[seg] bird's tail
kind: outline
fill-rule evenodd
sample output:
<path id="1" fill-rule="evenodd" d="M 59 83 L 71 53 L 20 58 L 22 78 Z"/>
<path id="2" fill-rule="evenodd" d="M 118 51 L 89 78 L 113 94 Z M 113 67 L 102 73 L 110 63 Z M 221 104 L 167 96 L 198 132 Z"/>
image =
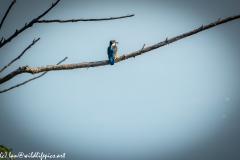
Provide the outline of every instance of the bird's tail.
<path id="1" fill-rule="evenodd" d="M 110 65 L 114 65 L 114 58 L 113 57 L 109 57 L 109 61 Z"/>

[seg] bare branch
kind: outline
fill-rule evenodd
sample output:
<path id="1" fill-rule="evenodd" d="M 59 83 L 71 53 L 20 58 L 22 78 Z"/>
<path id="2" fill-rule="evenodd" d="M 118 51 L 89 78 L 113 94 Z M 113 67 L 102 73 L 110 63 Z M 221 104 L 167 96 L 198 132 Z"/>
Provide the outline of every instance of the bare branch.
<path id="1" fill-rule="evenodd" d="M 144 44 L 141 50 L 144 49 L 145 45 L 146 44 Z"/>
<path id="2" fill-rule="evenodd" d="M 6 44 L 7 43 L 11 41 L 12 39 L 25 30 L 30 27 L 34 25 L 33 24 L 37 22 L 37 21 L 51 10 L 60 0 L 58 0 L 54 3 L 53 3 L 51 7 L 42 14 L 36 18 L 31 21 L 30 23 L 26 24 L 24 24 L 26 25 L 19 30 L 16 30 L 16 31 L 12 36 L 7 39 L 4 40 L 3 43 L 0 44 L 0 48 Z"/>
<path id="3" fill-rule="evenodd" d="M 39 67 L 33 68 L 26 66 L 19 67 L 19 68 L 2 78 L 0 78 L 0 84 L 1 84 L 11 79 L 17 75 L 20 74 L 25 73 L 29 73 L 33 74 L 42 72 L 46 71 L 61 70 L 67 70 L 79 68 L 85 68 L 102 66 L 110 64 L 108 60 L 104 60 L 102 61 L 90 62 L 86 62 L 71 64 L 54 65 L 50 65 Z M 191 31 L 169 39 L 167 39 L 161 42 L 137 51 L 127 54 L 125 54 L 119 57 L 115 60 L 115 64 L 123 60 L 137 56 L 142 55 L 140 54 L 145 53 L 163 46 L 179 40 L 197 33 L 202 31 L 230 21 L 240 18 L 240 14 L 233 16 L 220 20 L 217 21 L 204 26 L 202 26 L 196 29 Z"/>
<path id="4" fill-rule="evenodd" d="M 80 18 L 81 19 L 76 19 L 62 20 L 58 19 L 50 20 L 39 20 L 35 23 L 49 23 L 56 22 L 63 23 L 72 22 L 87 21 L 96 21 L 111 20 L 125 18 L 131 17 L 135 15 L 133 14 L 129 15 L 129 14 L 125 16 L 114 17 L 106 18 L 93 19 L 95 18 L 86 19 Z"/>
<path id="5" fill-rule="evenodd" d="M 2 26 L 4 21 L 8 14 L 13 5 L 16 1 L 17 0 L 13 0 L 13 1 L 6 12 L 0 24 L 0 30 Z"/>
<path id="6" fill-rule="evenodd" d="M 125 16 L 115 17 L 108 18 L 92 19 L 79 19 L 63 20 L 38 20 L 41 18 L 49 12 L 53 7 L 57 5 L 57 3 L 61 0 L 58 0 L 54 3 L 52 3 L 52 6 L 42 14 L 27 24 L 26 22 L 24 26 L 24 28 L 23 26 L 20 30 L 16 30 L 16 31 L 12 36 L 7 39 L 4 39 L 3 43 L 0 43 L 0 48 L 9 42 L 19 34 L 28 28 L 33 26 L 33 24 L 38 23 L 43 23 L 58 22 L 62 23 L 69 22 L 88 21 L 94 21 L 111 20 L 125 18 L 134 16 L 134 14 L 129 15 L 129 14 Z"/>
<path id="7" fill-rule="evenodd" d="M 32 47 L 30 46 L 32 46 L 40 39 L 39 37 L 36 41 L 35 38 L 32 43 L 22 52 L 19 56 L 14 59 L 8 64 L 1 69 L 0 72 L 0 73 L 5 69 L 8 67 L 14 62 L 18 59 L 20 59 L 23 54 L 30 48 Z"/>
<path id="8" fill-rule="evenodd" d="M 35 77 L 23 82 L 9 88 L 1 91 L 0 92 L 1 93 L 8 91 L 14 88 L 18 87 L 27 83 L 31 81 L 41 77 L 47 73 L 49 71 L 47 71 L 45 72 L 40 75 Z M 58 65 L 67 59 L 69 57 L 66 57 L 58 63 L 56 64 Z"/>

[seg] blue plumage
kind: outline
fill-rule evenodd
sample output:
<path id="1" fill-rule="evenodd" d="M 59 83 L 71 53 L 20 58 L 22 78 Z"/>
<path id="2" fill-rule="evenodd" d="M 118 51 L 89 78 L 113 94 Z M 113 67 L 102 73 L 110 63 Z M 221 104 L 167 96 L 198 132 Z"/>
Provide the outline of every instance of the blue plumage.
<path id="1" fill-rule="evenodd" d="M 114 61 L 118 56 L 118 52 L 117 54 L 118 49 L 116 45 L 118 42 L 114 41 L 116 40 L 111 40 L 107 51 L 108 52 L 108 56 L 110 65 L 114 65 Z"/>
<path id="2" fill-rule="evenodd" d="M 111 55 L 109 58 L 109 61 L 110 65 L 114 65 L 114 59 Z"/>

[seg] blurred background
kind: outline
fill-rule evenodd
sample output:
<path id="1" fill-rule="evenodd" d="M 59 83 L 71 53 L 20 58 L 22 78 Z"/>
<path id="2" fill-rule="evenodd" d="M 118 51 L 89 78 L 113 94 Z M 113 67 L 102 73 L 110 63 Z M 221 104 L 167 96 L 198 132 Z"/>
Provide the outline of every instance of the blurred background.
<path id="1" fill-rule="evenodd" d="M 46 154 L 66 154 L 66 160 L 79 159 L 101 159 L 124 160 L 145 159 L 182 160 L 190 159 L 195 160 L 233 160 L 240 159 L 240 74 L 239 70 L 240 66 L 240 19 L 238 19 L 212 28 L 136 57 L 117 63 L 113 66 L 105 66 L 86 69 L 87 68 L 64 71 L 51 71 L 41 78 L 4 93 L 0 94 L 0 143 L 14 150 L 12 154 L 38 152 L 42 152 Z M 207 1 L 192 1 L 188 0 L 174 1 L 93 1 L 61 0 L 43 19 L 104 18 L 134 14 L 134 17 L 108 21 L 65 23 L 47 23 L 35 24 L 0 49 L 0 69 L 21 53 L 35 39 L 42 38 L 17 61 L 1 73 L 0 78 L 21 66 L 27 65 L 34 67 L 56 64 L 65 57 L 70 56 L 63 64 L 107 60 L 107 49 L 110 40 L 114 39 L 119 42 L 119 55 L 127 54 L 140 49 L 145 44 L 149 46 L 199 27 L 229 16 L 240 14 L 240 1 L 236 0 L 221 1 L 217 0 Z M 0 37 L 9 37 L 16 31 L 49 8 L 54 0 L 46 0 L 36 1 L 27 0 L 15 2 L 0 31 Z M 0 91 L 33 77 L 31 74 L 21 74 L 0 86 Z M 1 20 L 12 1 L 0 0 L 0 14 Z"/>

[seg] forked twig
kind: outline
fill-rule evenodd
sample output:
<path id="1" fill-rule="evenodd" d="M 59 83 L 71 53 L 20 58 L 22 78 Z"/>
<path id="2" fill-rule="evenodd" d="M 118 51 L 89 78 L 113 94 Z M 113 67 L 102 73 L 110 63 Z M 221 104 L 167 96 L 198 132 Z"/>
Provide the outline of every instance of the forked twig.
<path id="1" fill-rule="evenodd" d="M 31 21 L 32 22 L 26 23 L 25 24 L 20 30 L 16 30 L 16 31 L 13 35 L 6 39 L 1 43 L 0 44 L 0 48 L 9 42 L 19 34 L 28 28 L 33 26 L 33 24 L 38 23 L 43 23 L 58 22 L 63 23 L 70 22 L 87 21 L 94 21 L 111 20 L 125 18 L 134 16 L 134 14 L 123 16 L 107 18 L 91 19 L 78 19 L 62 20 L 38 20 L 41 18 L 49 12 L 53 7 L 57 5 L 57 3 L 61 0 L 58 0 L 54 3 L 52 3 L 52 6 L 47 10 L 39 16 Z"/>
<path id="2" fill-rule="evenodd" d="M 31 81 L 41 77 L 47 73 L 49 71 L 47 71 L 45 72 L 40 75 L 35 77 L 23 82 L 9 88 L 1 91 L 0 92 L 1 93 L 8 91 L 14 88 L 18 87 L 27 83 Z M 56 64 L 58 65 L 67 59 L 69 57 L 66 57 L 58 63 Z"/>
<path id="3" fill-rule="evenodd" d="M 12 63 L 21 58 L 21 57 L 30 47 L 31 49 L 31 45 L 32 46 L 40 39 L 39 37 L 36 41 L 35 38 L 32 43 L 22 52 L 19 56 L 14 59 L 0 70 L 0 73 L 5 69 L 11 65 Z"/>
<path id="4" fill-rule="evenodd" d="M 39 16 L 31 21 L 30 23 L 26 24 L 24 24 L 26 25 L 19 30 L 15 30 L 17 31 L 11 36 L 7 39 L 3 39 L 5 40 L 0 44 L 0 48 L 9 42 L 15 37 L 22 32 L 33 25 L 35 23 L 42 17 L 48 13 L 56 4 L 57 6 L 57 3 L 61 0 L 58 0 L 54 3 L 52 3 L 52 6 L 47 10 Z"/>

